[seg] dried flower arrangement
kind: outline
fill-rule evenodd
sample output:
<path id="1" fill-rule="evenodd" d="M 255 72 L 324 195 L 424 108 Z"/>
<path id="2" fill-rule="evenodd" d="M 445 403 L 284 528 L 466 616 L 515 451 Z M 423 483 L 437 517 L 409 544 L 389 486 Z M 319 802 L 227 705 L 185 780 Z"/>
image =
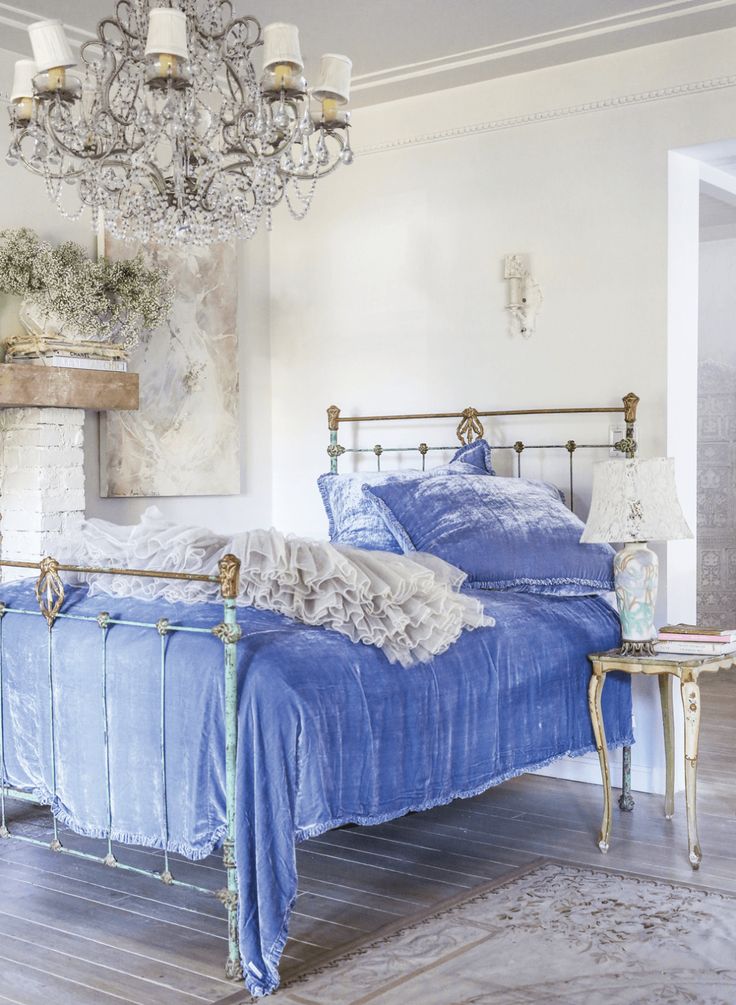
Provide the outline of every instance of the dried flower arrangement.
<path id="1" fill-rule="evenodd" d="M 54 248 L 27 228 L 0 230 L 0 292 L 20 296 L 45 328 L 74 339 L 85 339 L 118 344 L 127 350 L 136 344 L 142 331 L 150 331 L 165 321 L 171 309 L 173 293 L 164 270 L 146 267 L 140 255 L 125 261 L 91 260 L 80 245 L 68 241 Z M 28 322 L 21 311 L 21 320 L 27 328 Z"/>

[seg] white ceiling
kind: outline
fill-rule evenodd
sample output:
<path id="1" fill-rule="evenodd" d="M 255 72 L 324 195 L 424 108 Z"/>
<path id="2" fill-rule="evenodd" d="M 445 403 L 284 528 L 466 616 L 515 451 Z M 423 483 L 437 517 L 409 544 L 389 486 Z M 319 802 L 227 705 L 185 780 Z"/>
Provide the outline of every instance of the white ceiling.
<path id="1" fill-rule="evenodd" d="M 299 24 L 308 73 L 322 51 L 345 52 L 353 57 L 355 78 L 354 104 L 367 104 L 509 74 L 736 25 L 736 0 L 661 0 L 647 4 L 639 0 L 399 0 L 279 0 L 233 0 L 236 12 L 253 14 L 264 23 L 279 19 Z M 0 47 L 14 51 L 30 52 L 24 26 L 38 17 L 62 17 L 74 39 L 80 41 L 94 32 L 98 20 L 113 10 L 115 0 L 32 0 L 32 10 L 0 2 Z"/>

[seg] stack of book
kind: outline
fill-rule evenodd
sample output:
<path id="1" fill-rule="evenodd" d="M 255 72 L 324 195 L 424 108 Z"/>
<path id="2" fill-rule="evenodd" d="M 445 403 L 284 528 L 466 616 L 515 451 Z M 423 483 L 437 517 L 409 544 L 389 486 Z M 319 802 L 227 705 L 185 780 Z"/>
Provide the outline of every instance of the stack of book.
<path id="1" fill-rule="evenodd" d="M 30 334 L 11 337 L 7 342 L 5 362 L 19 364 L 127 372 L 127 354 L 121 346 L 92 340 L 78 340 L 74 341 L 58 336 L 34 335 Z"/>
<path id="2" fill-rule="evenodd" d="M 725 655 L 736 652 L 736 629 L 724 629 L 716 627 L 707 627 L 684 624 L 677 624 L 663 627 L 659 632 L 656 647 L 657 652 L 664 653 L 699 655 Z"/>

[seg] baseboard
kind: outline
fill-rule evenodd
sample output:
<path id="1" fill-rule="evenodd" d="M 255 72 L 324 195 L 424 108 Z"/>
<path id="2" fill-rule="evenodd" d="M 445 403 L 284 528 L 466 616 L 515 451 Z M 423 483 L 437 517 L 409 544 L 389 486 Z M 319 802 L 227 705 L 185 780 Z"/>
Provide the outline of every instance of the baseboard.
<path id="1" fill-rule="evenodd" d="M 593 753 L 574 758 L 564 758 L 544 768 L 540 769 L 535 773 L 547 776 L 599 785 L 601 781 L 600 767 L 597 755 Z M 633 763 L 632 768 L 632 790 L 657 794 L 663 794 L 665 787 L 664 768 Z M 621 787 L 621 750 L 615 750 L 610 753 L 610 762 L 613 787 Z"/>

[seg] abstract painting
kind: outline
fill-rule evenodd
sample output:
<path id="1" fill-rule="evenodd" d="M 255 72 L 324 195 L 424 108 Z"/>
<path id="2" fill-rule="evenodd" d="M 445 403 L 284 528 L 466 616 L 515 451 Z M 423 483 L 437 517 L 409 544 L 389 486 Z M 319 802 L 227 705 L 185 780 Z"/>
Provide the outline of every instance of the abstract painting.
<path id="1" fill-rule="evenodd" d="M 236 317 L 237 307 L 237 254 L 234 242 L 206 247 L 139 246 L 118 240 L 107 233 L 101 236 L 101 253 L 112 259 L 131 258 L 141 249 L 146 263 L 165 267 L 176 292 L 169 322 L 144 336 L 130 354 L 128 368 L 140 375 L 140 410 L 100 413 L 100 492 L 103 497 L 147 497 L 239 494 L 240 490 L 239 440 L 239 377 Z"/>

